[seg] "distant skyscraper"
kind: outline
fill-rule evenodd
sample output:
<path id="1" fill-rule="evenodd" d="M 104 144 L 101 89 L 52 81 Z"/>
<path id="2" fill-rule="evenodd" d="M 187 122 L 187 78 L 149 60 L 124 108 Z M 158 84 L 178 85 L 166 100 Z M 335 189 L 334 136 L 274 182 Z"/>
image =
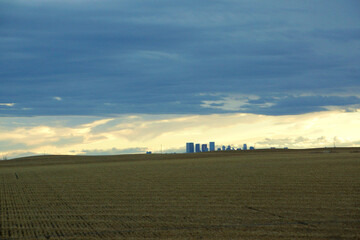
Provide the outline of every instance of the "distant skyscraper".
<path id="1" fill-rule="evenodd" d="M 251 150 L 253 150 L 256 149 L 252 146 L 251 145 L 249 149 Z"/>
<path id="2" fill-rule="evenodd" d="M 202 152 L 207 152 L 208 151 L 207 144 L 202 144 Z"/>
<path id="3" fill-rule="evenodd" d="M 209 145 L 210 151 L 215 151 L 215 142 L 210 142 Z"/>
<path id="4" fill-rule="evenodd" d="M 229 144 L 226 149 L 226 151 L 230 151 L 231 150 L 231 146 Z"/>
<path id="5" fill-rule="evenodd" d="M 217 151 L 221 151 L 223 149 L 219 148 L 218 147 Z"/>
<path id="6" fill-rule="evenodd" d="M 247 150 L 247 144 L 243 144 L 243 150 Z"/>
<path id="7" fill-rule="evenodd" d="M 222 149 L 223 152 L 224 150 L 225 152 L 226 148 L 223 144 Z"/>
<path id="8" fill-rule="evenodd" d="M 194 143 L 190 142 L 186 143 L 186 153 L 194 153 Z"/>
<path id="9" fill-rule="evenodd" d="M 198 152 L 196 153 L 201 152 L 200 145 L 201 144 L 196 144 L 195 147 L 195 152 Z"/>

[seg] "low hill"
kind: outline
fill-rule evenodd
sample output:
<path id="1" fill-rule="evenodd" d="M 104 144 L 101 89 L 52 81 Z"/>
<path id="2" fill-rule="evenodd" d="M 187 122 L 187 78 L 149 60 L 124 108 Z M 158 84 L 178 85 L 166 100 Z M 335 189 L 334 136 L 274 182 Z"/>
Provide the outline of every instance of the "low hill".
<path id="1" fill-rule="evenodd" d="M 297 154 L 336 153 L 360 153 L 360 148 L 354 147 L 350 148 L 322 148 L 300 149 L 283 149 L 279 148 L 275 149 L 261 149 L 241 151 L 231 150 L 233 151 L 220 151 L 188 154 L 186 153 L 142 154 L 133 154 L 111 155 L 41 155 L 25 157 L 2 161 L 0 161 L 0 166 L 13 166 L 20 165 L 24 166 L 31 165 L 41 165 L 64 164 L 75 164 L 103 162 L 126 161 L 162 160 L 167 160 L 184 159 L 220 157 L 235 156 L 273 154 L 281 153 L 290 154 Z"/>

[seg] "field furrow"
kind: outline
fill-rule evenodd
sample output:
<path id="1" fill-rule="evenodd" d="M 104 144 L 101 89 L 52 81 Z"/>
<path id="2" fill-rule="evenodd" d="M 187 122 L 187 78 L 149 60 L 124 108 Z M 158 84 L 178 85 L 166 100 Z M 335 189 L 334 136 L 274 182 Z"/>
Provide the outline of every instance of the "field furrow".
<path id="1" fill-rule="evenodd" d="M 227 154 L 206 157 L 194 155 L 190 158 L 186 155 L 153 155 L 151 160 L 144 155 L 140 155 L 133 161 L 127 159 L 135 156 L 115 156 L 111 159 L 93 158 L 74 159 L 49 156 L 45 156 L 34 159 L 6 161 L 0 162 L 0 210 L 1 214 L 0 229 L 0 239 L 76 239 L 179 238 L 232 239 L 236 238 L 251 239 L 360 239 L 360 154 L 343 150 L 333 154 L 327 154 L 303 152 L 270 152 Z"/>

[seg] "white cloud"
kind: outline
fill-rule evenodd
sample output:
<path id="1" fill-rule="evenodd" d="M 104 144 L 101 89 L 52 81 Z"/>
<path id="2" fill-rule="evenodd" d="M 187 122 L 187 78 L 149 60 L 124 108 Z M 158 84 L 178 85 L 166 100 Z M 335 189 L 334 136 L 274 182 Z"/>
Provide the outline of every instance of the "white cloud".
<path id="1" fill-rule="evenodd" d="M 15 104 L 16 103 L 0 103 L 0 106 L 13 107 Z"/>
<path id="2" fill-rule="evenodd" d="M 56 96 L 52 98 L 55 100 L 60 101 L 64 100 L 60 97 Z"/>

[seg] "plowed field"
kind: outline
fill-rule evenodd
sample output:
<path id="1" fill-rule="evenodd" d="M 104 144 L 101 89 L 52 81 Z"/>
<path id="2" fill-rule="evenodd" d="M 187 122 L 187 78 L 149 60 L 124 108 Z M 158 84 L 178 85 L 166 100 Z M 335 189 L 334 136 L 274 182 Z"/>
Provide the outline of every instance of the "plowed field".
<path id="1" fill-rule="evenodd" d="M 326 149 L 301 150 L 222 152 L 193 154 L 131 155 L 92 157 L 70 156 L 41 156 L 14 160 L 0 161 L 0 239 L 136 239 L 140 238 L 191 239 L 360 239 L 360 149 L 338 149 L 330 151 Z"/>

